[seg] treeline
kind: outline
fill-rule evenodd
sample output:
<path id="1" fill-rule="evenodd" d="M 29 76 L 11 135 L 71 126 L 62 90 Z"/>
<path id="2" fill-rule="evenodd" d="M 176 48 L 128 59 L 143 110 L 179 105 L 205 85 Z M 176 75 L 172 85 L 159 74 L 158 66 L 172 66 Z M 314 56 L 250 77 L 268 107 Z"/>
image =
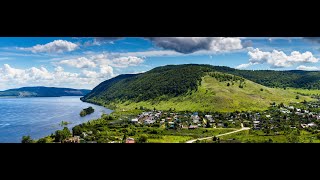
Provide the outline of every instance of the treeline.
<path id="1" fill-rule="evenodd" d="M 245 79 L 241 77 L 233 75 L 217 72 L 209 72 L 208 75 L 216 79 L 220 82 L 228 82 L 227 85 L 228 86 L 233 85 L 239 81 L 239 88 L 243 88 L 245 84 Z M 231 81 L 231 85 L 230 83 Z"/>
<path id="2" fill-rule="evenodd" d="M 285 71 L 261 70 L 239 70 L 228 67 L 222 66 L 212 66 L 212 70 L 213 69 L 217 71 L 231 74 L 242 77 L 262 85 L 270 87 L 276 87 L 283 88 L 290 87 L 308 89 L 320 89 L 320 72 L 310 71 L 301 71 L 297 70 Z"/>
<path id="3" fill-rule="evenodd" d="M 91 106 L 89 107 L 84 109 L 80 112 L 80 116 L 83 117 L 90 114 L 94 112 L 94 110 Z"/>

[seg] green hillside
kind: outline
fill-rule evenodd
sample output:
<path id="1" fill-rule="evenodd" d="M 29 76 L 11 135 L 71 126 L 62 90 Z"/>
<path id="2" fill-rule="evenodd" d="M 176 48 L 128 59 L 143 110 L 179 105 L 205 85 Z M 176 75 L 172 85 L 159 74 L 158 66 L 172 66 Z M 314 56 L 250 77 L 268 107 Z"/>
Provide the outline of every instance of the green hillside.
<path id="1" fill-rule="evenodd" d="M 299 95 L 299 99 L 296 99 L 297 94 L 293 92 L 287 91 L 282 89 L 270 88 L 257 84 L 251 81 L 245 80 L 246 83 L 243 88 L 239 88 L 239 81 L 233 85 L 227 86 L 227 82 L 220 82 L 215 78 L 209 76 L 205 76 L 202 78 L 202 82 L 197 91 L 191 91 L 190 93 L 176 97 L 171 98 L 167 100 L 153 100 L 134 102 L 129 100 L 124 102 L 119 101 L 113 102 L 108 105 L 117 109 L 126 110 L 138 108 L 142 107 L 150 109 L 154 108 L 163 110 L 174 109 L 178 111 L 183 111 L 187 110 L 192 111 L 215 111 L 224 112 L 256 110 L 265 110 L 274 102 L 278 104 L 281 103 L 288 104 L 291 102 L 300 102 L 306 100 L 308 101 L 313 100 L 311 97 Z"/>
<path id="2" fill-rule="evenodd" d="M 272 102 L 279 103 L 300 102 L 305 100 L 309 101 L 313 98 L 301 94 L 281 88 L 269 88 L 246 79 L 242 77 L 220 72 L 214 70 L 215 66 L 201 65 L 179 65 L 175 66 L 167 66 L 156 68 L 143 74 L 133 75 L 126 75 L 114 78 L 102 83 L 94 89 L 86 96 L 81 100 L 100 104 L 115 109 L 128 110 L 142 107 L 150 109 L 154 108 L 163 110 L 174 109 L 180 111 L 186 110 L 193 111 L 219 111 L 223 112 L 230 111 L 260 110 L 267 109 Z"/>

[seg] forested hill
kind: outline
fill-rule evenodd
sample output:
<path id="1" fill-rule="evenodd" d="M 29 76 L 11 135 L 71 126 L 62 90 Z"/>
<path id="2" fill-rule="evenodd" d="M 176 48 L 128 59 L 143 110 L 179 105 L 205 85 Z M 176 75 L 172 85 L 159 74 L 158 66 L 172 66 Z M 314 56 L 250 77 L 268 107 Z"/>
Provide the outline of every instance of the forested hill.
<path id="1" fill-rule="evenodd" d="M 219 66 L 214 66 L 213 69 L 214 69 L 221 72 L 232 74 L 243 77 L 247 79 L 265 86 L 272 87 L 279 87 L 281 88 L 290 87 L 308 89 L 320 89 L 320 72 L 316 71 L 306 71 L 296 70 L 284 71 L 262 70 L 239 70 L 227 67 Z"/>
<path id="2" fill-rule="evenodd" d="M 134 75 L 122 75 L 106 81 L 102 83 L 92 90 L 92 92 L 85 96 L 82 100 L 87 101 L 96 102 L 101 101 L 105 102 L 117 100 L 123 101 L 128 100 L 138 102 L 153 99 L 166 99 L 188 93 L 192 91 L 196 91 L 201 83 L 202 77 L 206 75 L 206 73 L 215 71 L 239 76 L 252 81 L 256 83 L 270 87 L 286 87 L 307 88 L 320 89 L 320 72 L 294 71 L 265 71 L 261 70 L 257 71 L 239 70 L 227 67 L 206 65 L 190 64 L 184 65 L 169 65 L 155 68 L 147 72 Z"/>
<path id="3" fill-rule="evenodd" d="M 82 100 L 97 99 L 102 99 L 106 101 L 121 100 L 127 100 L 140 101 L 157 98 L 161 96 L 177 96 L 186 92 L 197 89 L 199 82 L 205 71 L 209 71 L 211 69 L 206 66 L 194 65 L 183 65 L 179 66 L 165 66 L 156 68 L 145 73 L 135 75 L 133 74 L 121 75 L 106 81 L 102 83 L 92 90 L 92 92 L 85 96 Z"/>
<path id="4" fill-rule="evenodd" d="M 69 96 L 83 96 L 89 93 L 92 90 L 80 89 L 62 88 L 50 87 L 46 87 L 41 86 L 37 87 L 24 87 L 16 89 L 11 89 L 4 91 L 0 91 L 0 96 L 5 96 L 24 97 L 50 97 Z"/>

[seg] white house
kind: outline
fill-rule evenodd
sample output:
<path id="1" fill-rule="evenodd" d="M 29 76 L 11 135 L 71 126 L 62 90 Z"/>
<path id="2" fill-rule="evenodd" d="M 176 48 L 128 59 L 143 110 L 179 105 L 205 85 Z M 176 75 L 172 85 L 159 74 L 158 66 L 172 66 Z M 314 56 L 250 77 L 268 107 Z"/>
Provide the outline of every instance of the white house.
<path id="1" fill-rule="evenodd" d="M 130 121 L 133 123 L 138 123 L 138 118 L 135 118 Z"/>

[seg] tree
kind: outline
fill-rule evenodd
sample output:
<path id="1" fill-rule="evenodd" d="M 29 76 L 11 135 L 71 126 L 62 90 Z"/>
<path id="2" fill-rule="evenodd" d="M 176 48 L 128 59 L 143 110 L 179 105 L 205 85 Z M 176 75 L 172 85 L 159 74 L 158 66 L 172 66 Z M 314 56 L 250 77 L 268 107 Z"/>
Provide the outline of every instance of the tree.
<path id="1" fill-rule="evenodd" d="M 78 125 L 72 128 L 73 137 L 74 136 L 80 136 L 81 135 L 83 131 L 80 125 Z"/>
<path id="2" fill-rule="evenodd" d="M 215 135 L 213 138 L 213 141 L 217 141 L 218 139 Z"/>
<path id="3" fill-rule="evenodd" d="M 299 141 L 299 137 L 294 133 L 290 133 L 290 134 L 286 136 L 286 138 L 289 144 L 290 143 L 298 143 Z"/>
<path id="4" fill-rule="evenodd" d="M 142 134 L 142 136 L 141 134 L 137 140 L 137 143 L 146 143 L 148 138 L 148 136 L 144 134 Z"/>
<path id="5" fill-rule="evenodd" d="M 228 81 L 227 86 L 230 86 L 230 83 Z"/>
<path id="6" fill-rule="evenodd" d="M 127 138 L 125 133 L 122 140 L 122 143 L 125 143 Z"/>
<path id="7" fill-rule="evenodd" d="M 71 136 L 71 134 L 70 130 L 66 127 L 64 127 L 63 130 L 57 130 L 55 133 L 55 141 L 57 142 L 61 142 Z"/>
<path id="8" fill-rule="evenodd" d="M 29 136 L 23 136 L 22 139 L 21 143 L 33 143 L 34 142 L 32 138 L 28 135 Z"/>
<path id="9" fill-rule="evenodd" d="M 260 91 L 263 91 L 263 88 L 261 88 Z"/>
<path id="10" fill-rule="evenodd" d="M 41 138 L 36 142 L 39 143 L 48 143 L 48 142 L 47 138 Z"/>
<path id="11" fill-rule="evenodd" d="M 206 128 L 210 128 L 211 127 L 208 119 L 206 122 Z"/>
<path id="12" fill-rule="evenodd" d="M 300 98 L 298 94 L 296 97 L 296 99 L 299 99 Z"/>

